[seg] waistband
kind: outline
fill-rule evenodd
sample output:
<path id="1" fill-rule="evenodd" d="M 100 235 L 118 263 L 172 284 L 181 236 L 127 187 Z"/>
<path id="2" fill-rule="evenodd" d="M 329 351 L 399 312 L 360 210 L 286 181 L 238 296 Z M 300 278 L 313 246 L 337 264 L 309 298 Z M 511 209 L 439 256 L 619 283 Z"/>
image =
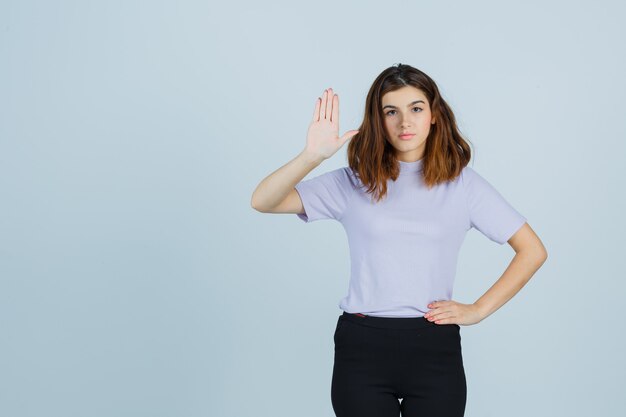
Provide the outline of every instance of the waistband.
<path id="1" fill-rule="evenodd" d="M 349 320 L 353 322 L 372 327 L 395 329 L 418 329 L 436 326 L 445 326 L 443 325 L 432 322 L 422 316 L 416 317 L 381 317 L 371 316 L 359 313 L 349 313 L 344 311 L 340 317 L 344 320 Z"/>

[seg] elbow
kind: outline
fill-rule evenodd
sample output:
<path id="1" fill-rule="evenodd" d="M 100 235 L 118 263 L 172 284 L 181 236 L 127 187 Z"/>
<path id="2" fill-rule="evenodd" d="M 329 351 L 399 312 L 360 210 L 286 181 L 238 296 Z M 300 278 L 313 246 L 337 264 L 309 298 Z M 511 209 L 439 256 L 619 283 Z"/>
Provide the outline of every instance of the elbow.
<path id="1" fill-rule="evenodd" d="M 252 205 L 251 207 L 255 210 L 260 213 L 266 213 L 267 211 L 259 207 Z"/>
<path id="2" fill-rule="evenodd" d="M 258 209 L 258 204 L 255 199 L 255 194 L 253 193 L 251 198 L 250 203 L 251 208 L 256 210 L 257 211 L 262 211 Z"/>
<path id="3" fill-rule="evenodd" d="M 537 265 L 537 268 L 541 267 L 546 261 L 548 257 L 548 254 L 546 248 L 541 244 L 540 246 L 533 249 L 532 251 L 532 255 L 534 259 L 534 263 Z"/>
<path id="4" fill-rule="evenodd" d="M 539 262 L 542 264 L 547 260 L 548 256 L 547 250 L 541 241 L 542 240 L 538 240 L 538 246 L 536 250 Z"/>
<path id="5" fill-rule="evenodd" d="M 254 193 L 251 198 L 250 203 L 251 208 L 257 211 L 257 212 L 264 213 L 266 212 L 264 208 L 260 205 L 259 205 L 258 201 L 256 201 Z"/>
<path id="6" fill-rule="evenodd" d="M 255 203 L 251 201 L 251 208 L 257 211 L 257 212 L 261 212 L 262 214 L 263 210 L 258 207 Z"/>
<path id="7" fill-rule="evenodd" d="M 546 261 L 548 256 L 547 251 L 544 246 L 540 243 L 539 245 L 531 245 L 525 246 L 516 250 L 516 253 L 525 258 L 530 264 L 534 265 L 537 269 L 541 267 Z"/>

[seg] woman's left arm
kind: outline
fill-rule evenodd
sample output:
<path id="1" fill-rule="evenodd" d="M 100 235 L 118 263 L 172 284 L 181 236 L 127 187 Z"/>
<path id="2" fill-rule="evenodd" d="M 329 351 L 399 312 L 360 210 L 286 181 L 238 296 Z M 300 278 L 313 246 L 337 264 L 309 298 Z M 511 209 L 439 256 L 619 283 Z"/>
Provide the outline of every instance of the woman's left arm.
<path id="1" fill-rule="evenodd" d="M 516 253 L 508 266 L 502 275 L 474 304 L 479 312 L 481 321 L 497 310 L 519 292 L 547 259 L 547 251 L 542 242 L 529 225 L 526 223 L 507 241 Z"/>
<path id="2" fill-rule="evenodd" d="M 424 316 L 439 324 L 447 324 L 451 323 L 462 324 L 474 324 L 479 322 L 490 315 L 511 299 L 514 295 L 518 293 L 547 259 L 547 251 L 539 238 L 526 222 L 508 241 L 516 253 L 509 265 L 499 279 L 476 301 L 472 304 L 462 304 L 455 301 L 438 301 L 431 303 L 428 307 L 433 309 Z"/>

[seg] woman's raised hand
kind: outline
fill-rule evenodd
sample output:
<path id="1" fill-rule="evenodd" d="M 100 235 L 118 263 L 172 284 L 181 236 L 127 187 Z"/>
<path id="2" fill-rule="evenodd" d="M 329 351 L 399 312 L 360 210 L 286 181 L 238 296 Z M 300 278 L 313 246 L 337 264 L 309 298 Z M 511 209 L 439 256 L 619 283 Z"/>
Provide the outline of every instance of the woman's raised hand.
<path id="1" fill-rule="evenodd" d="M 351 130 L 347 132 L 341 137 L 339 137 L 339 100 L 338 95 L 334 94 L 331 88 L 325 90 L 322 96 L 317 99 L 312 121 L 308 129 L 305 151 L 319 156 L 324 159 L 329 158 L 349 140 L 358 133 L 358 130 Z"/>

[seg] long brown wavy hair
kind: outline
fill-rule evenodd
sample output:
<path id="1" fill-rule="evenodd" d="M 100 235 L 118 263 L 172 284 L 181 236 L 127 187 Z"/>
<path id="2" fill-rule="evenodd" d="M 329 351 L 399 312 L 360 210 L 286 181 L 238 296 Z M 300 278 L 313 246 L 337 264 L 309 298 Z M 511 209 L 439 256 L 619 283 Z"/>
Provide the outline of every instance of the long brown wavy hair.
<path id="1" fill-rule="evenodd" d="M 400 170 L 400 165 L 396 158 L 394 149 L 388 140 L 383 118 L 382 97 L 388 92 L 397 90 L 405 86 L 412 86 L 422 91 L 426 97 L 435 123 L 431 125 L 429 134 L 426 140 L 422 173 L 425 185 L 429 188 L 437 184 L 451 180 L 457 177 L 470 160 L 471 154 L 470 146 L 460 133 L 452 110 L 442 97 L 435 82 L 425 73 L 409 65 L 399 63 L 386 69 L 376 78 L 367 95 L 363 120 L 358 133 L 350 139 L 347 150 L 349 166 L 369 192 L 379 201 L 387 194 L 387 179 L 397 180 Z"/>

